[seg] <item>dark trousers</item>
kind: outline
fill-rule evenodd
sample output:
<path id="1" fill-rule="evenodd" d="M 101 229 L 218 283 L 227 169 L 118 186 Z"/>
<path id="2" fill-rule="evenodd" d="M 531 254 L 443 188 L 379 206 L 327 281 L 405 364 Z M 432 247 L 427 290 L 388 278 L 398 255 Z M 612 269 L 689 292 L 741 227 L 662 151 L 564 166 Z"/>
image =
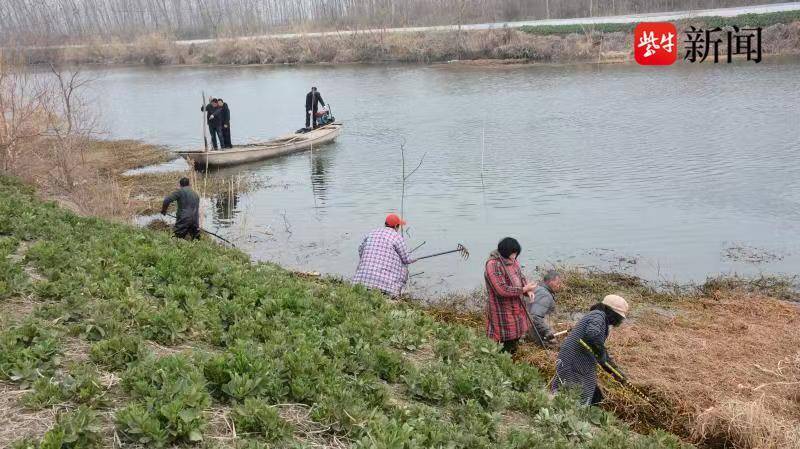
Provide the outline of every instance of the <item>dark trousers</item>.
<path id="1" fill-rule="evenodd" d="M 183 224 L 175 226 L 174 233 L 175 237 L 183 239 L 196 240 L 200 238 L 200 232 L 199 228 L 197 224 Z"/>
<path id="2" fill-rule="evenodd" d="M 222 147 L 225 148 L 232 148 L 231 137 L 230 129 L 230 125 L 228 123 L 228 125 L 222 127 L 222 140 L 223 142 Z"/>
<path id="3" fill-rule="evenodd" d="M 223 126 L 215 126 L 209 125 L 209 131 L 211 136 L 212 146 L 215 151 L 220 147 L 224 147 Z M 217 144 L 219 139 L 219 145 Z"/>
<path id="4" fill-rule="evenodd" d="M 590 405 L 596 405 L 600 404 L 604 399 L 604 396 L 599 386 L 596 386 Z"/>
<path id="5" fill-rule="evenodd" d="M 519 339 L 513 339 L 515 340 L 511 340 L 503 341 L 502 344 L 503 344 L 502 351 L 514 355 L 518 349 Z"/>
<path id="6" fill-rule="evenodd" d="M 314 110 L 309 114 L 307 110 L 306 113 L 305 127 L 308 128 L 311 126 L 313 121 L 313 128 L 316 129 L 317 127 L 316 118 L 317 110 Z"/>

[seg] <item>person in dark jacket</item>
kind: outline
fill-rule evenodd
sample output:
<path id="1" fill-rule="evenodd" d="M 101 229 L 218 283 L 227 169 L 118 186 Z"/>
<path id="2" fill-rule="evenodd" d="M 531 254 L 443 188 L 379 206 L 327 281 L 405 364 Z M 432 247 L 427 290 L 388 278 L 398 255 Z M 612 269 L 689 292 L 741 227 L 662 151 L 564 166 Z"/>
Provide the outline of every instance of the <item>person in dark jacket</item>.
<path id="1" fill-rule="evenodd" d="M 216 98 L 212 98 L 208 105 L 201 107 L 201 110 L 206 112 L 208 126 L 211 137 L 213 150 L 216 150 L 220 147 L 224 147 L 223 127 L 222 110 Z M 218 144 L 218 138 L 219 140 L 219 147 Z"/>
<path id="2" fill-rule="evenodd" d="M 533 323 L 533 328 L 529 334 L 531 340 L 543 347 L 546 347 L 552 344 L 555 338 L 553 329 L 548 322 L 548 317 L 555 312 L 556 304 L 556 293 L 560 291 L 563 287 L 563 282 L 560 273 L 554 270 L 550 270 L 543 277 L 542 281 L 534 292 L 533 299 L 525 305 Z"/>
<path id="3" fill-rule="evenodd" d="M 629 309 L 627 301 L 619 295 L 608 295 L 599 303 L 591 307 L 590 312 L 583 317 L 572 330 L 561 346 L 556 363 L 556 373 L 551 384 L 551 390 L 555 392 L 563 387 L 570 388 L 576 388 L 581 392 L 580 402 L 585 405 L 595 405 L 603 401 L 603 395 L 597 384 L 596 364 L 600 366 L 617 380 L 623 384 L 627 383 L 625 375 L 614 363 L 604 346 L 609 333 L 609 326 L 618 326 L 625 319 Z"/>
<path id="4" fill-rule="evenodd" d="M 224 148 L 232 148 L 230 125 L 230 110 L 228 104 L 224 102 L 222 98 L 218 98 L 218 105 L 221 109 L 222 129 L 222 140 L 223 142 L 221 146 Z"/>
<path id="5" fill-rule="evenodd" d="M 318 111 L 318 105 L 325 106 L 325 102 L 318 91 L 316 87 L 312 87 L 310 92 L 306 96 L 305 108 L 306 114 L 305 128 L 313 127 L 315 130 L 317 127 L 316 118 L 316 114 Z"/>
<path id="6" fill-rule="evenodd" d="M 164 199 L 162 206 L 161 214 L 165 215 L 171 203 L 177 201 L 176 221 L 174 231 L 174 235 L 179 238 L 189 238 L 192 240 L 199 238 L 199 204 L 200 200 L 198 194 L 191 189 L 189 179 L 185 177 L 180 179 L 179 184 L 179 188 Z"/>

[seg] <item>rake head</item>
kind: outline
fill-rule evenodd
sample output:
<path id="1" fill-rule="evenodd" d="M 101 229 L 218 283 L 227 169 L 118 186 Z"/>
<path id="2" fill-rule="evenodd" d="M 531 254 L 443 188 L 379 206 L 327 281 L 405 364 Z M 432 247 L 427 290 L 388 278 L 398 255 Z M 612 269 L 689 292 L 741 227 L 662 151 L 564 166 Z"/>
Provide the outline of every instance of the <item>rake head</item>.
<path id="1" fill-rule="evenodd" d="M 470 255 L 469 251 L 466 247 L 459 243 L 457 246 L 457 250 L 460 254 L 464 260 L 465 260 L 469 259 Z"/>

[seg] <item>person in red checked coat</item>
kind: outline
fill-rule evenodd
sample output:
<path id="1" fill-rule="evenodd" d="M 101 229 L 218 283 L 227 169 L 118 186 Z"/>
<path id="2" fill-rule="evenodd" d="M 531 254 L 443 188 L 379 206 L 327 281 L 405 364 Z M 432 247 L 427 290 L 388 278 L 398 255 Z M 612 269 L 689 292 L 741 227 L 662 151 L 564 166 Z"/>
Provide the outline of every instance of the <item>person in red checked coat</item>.
<path id="1" fill-rule="evenodd" d="M 526 335 L 529 329 L 529 322 L 523 303 L 523 297 L 528 296 L 536 289 L 537 284 L 528 282 L 522 272 L 521 267 L 517 259 L 521 251 L 521 247 L 518 241 L 509 236 L 499 242 L 497 250 L 491 253 L 485 267 L 485 279 L 488 291 L 487 314 L 487 336 L 497 342 L 503 344 L 503 351 L 512 353 L 516 352 L 519 339 Z"/>

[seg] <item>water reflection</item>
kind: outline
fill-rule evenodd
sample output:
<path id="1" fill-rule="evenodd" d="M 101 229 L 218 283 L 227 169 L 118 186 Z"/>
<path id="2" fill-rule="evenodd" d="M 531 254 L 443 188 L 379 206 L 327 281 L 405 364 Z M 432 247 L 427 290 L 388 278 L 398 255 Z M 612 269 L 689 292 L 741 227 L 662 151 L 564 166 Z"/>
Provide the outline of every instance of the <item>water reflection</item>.
<path id="1" fill-rule="evenodd" d="M 213 216 L 215 223 L 223 227 L 230 227 L 233 223 L 233 221 L 239 211 L 238 206 L 240 197 L 238 192 L 232 190 L 230 191 L 214 195 L 213 200 L 214 211 Z"/>
<path id="2" fill-rule="evenodd" d="M 311 164 L 311 180 L 313 192 L 318 203 L 318 207 L 324 207 L 327 199 L 327 194 L 328 170 L 330 162 L 330 156 L 325 152 L 317 154 L 313 154 Z"/>

